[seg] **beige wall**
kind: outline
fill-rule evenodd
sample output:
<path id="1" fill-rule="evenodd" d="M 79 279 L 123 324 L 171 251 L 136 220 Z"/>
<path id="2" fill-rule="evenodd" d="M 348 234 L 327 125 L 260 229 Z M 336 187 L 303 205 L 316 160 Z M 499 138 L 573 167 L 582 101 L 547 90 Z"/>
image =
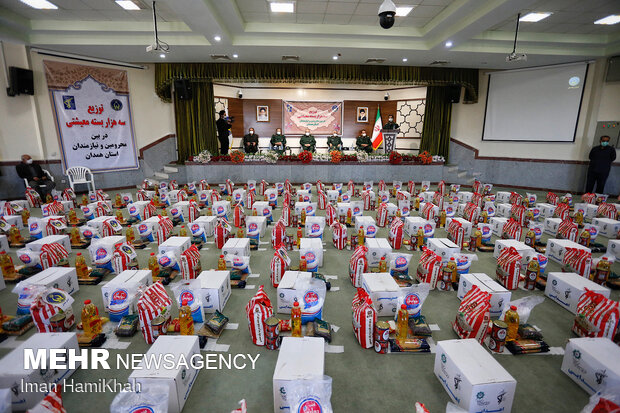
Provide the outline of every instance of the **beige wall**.
<path id="1" fill-rule="evenodd" d="M 620 121 L 620 82 L 614 82 L 612 83 L 606 83 L 603 88 L 601 98 L 600 106 L 598 114 L 598 121 Z"/>

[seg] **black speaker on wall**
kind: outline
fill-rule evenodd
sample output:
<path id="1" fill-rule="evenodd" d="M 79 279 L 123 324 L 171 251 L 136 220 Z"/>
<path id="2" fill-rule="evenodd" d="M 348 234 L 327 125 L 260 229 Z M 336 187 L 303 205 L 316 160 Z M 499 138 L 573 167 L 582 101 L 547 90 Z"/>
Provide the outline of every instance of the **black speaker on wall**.
<path id="1" fill-rule="evenodd" d="M 181 100 L 188 100 L 192 98 L 192 93 L 191 82 L 186 79 L 181 79 L 179 80 L 175 80 L 174 83 L 175 93 L 177 97 Z"/>
<path id="2" fill-rule="evenodd" d="M 461 91 L 461 85 L 448 85 L 446 91 L 446 100 L 450 102 L 451 103 L 459 103 Z"/>
<path id="3" fill-rule="evenodd" d="M 15 96 L 21 94 L 34 95 L 33 72 L 30 70 L 11 66 L 9 69 L 9 86 L 7 89 L 7 96 Z"/>

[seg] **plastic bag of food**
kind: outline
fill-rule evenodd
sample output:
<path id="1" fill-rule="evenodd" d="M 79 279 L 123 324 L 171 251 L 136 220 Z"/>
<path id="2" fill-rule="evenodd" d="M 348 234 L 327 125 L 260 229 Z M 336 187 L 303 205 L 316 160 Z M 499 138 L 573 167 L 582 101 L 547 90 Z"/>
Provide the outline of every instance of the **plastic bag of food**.
<path id="1" fill-rule="evenodd" d="M 580 413 L 620 413 L 620 383 L 609 384 L 599 391 L 591 396 L 587 405 L 583 409 Z"/>
<path id="2" fill-rule="evenodd" d="M 290 402 L 291 412 L 310 412 L 333 413 L 331 404 L 332 380 L 330 376 L 321 376 L 313 378 L 308 378 L 292 381 L 287 386 L 287 398 Z"/>
<path id="3" fill-rule="evenodd" d="M 408 275 L 409 265 L 413 254 L 400 253 L 399 251 L 394 253 L 388 253 L 386 258 L 388 262 L 390 275 L 394 276 L 397 275 Z"/>
<path id="4" fill-rule="evenodd" d="M 171 289 L 178 307 L 181 308 L 183 301 L 187 300 L 187 304 L 190 308 L 194 322 L 203 322 L 202 302 L 199 291 L 200 291 L 200 281 L 194 279 L 191 281 L 183 281 L 172 285 Z"/>
<path id="5" fill-rule="evenodd" d="M 523 298 L 512 301 L 505 307 L 500 318 L 503 321 L 506 311 L 513 305 L 517 307 L 517 312 L 519 316 L 519 324 L 526 324 L 529 318 L 531 312 L 534 307 L 544 301 L 544 297 L 531 295 Z"/>
<path id="6" fill-rule="evenodd" d="M 166 413 L 168 410 L 168 398 L 169 390 L 168 386 L 153 384 L 146 386 L 141 386 L 140 392 L 121 392 L 116 395 L 110 406 L 110 413 L 127 413 L 141 411 L 156 413 Z"/>
<path id="7" fill-rule="evenodd" d="M 404 303 L 407 307 L 408 313 L 410 318 L 418 318 L 421 314 L 421 309 L 430 291 L 430 284 L 424 283 L 419 284 L 415 284 L 409 287 L 400 288 L 400 297 L 398 298 L 397 307 L 398 309 Z M 397 319 L 397 312 L 394 318 Z"/>

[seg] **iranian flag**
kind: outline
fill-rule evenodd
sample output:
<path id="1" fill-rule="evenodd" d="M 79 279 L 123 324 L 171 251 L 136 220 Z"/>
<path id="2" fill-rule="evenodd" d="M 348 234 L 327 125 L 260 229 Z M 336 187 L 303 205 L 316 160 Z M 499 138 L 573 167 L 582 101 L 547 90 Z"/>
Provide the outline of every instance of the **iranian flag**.
<path id="1" fill-rule="evenodd" d="M 381 119 L 380 110 L 378 107 L 376 120 L 373 128 L 372 141 L 372 145 L 374 150 L 378 150 L 376 149 L 381 145 L 383 141 L 382 126 Z"/>

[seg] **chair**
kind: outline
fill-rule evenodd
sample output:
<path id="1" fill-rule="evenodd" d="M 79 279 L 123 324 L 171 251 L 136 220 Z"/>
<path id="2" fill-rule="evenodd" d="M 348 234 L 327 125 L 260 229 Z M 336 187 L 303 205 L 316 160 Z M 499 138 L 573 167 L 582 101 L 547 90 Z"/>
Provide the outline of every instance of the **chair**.
<path id="1" fill-rule="evenodd" d="M 54 178 L 48 170 L 44 169 L 41 170 L 48 176 L 48 177 L 51 181 L 55 182 L 55 180 Z M 30 186 L 29 181 L 25 178 L 23 178 L 25 183 L 25 186 L 28 187 Z"/>
<path id="2" fill-rule="evenodd" d="M 75 192 L 74 184 L 86 184 L 89 188 L 89 190 L 92 185 L 92 192 L 96 192 L 94 180 L 94 177 L 90 169 L 86 167 L 80 166 L 74 166 L 76 167 L 71 167 L 66 170 L 65 175 L 69 178 L 69 183 L 73 191 Z"/>

